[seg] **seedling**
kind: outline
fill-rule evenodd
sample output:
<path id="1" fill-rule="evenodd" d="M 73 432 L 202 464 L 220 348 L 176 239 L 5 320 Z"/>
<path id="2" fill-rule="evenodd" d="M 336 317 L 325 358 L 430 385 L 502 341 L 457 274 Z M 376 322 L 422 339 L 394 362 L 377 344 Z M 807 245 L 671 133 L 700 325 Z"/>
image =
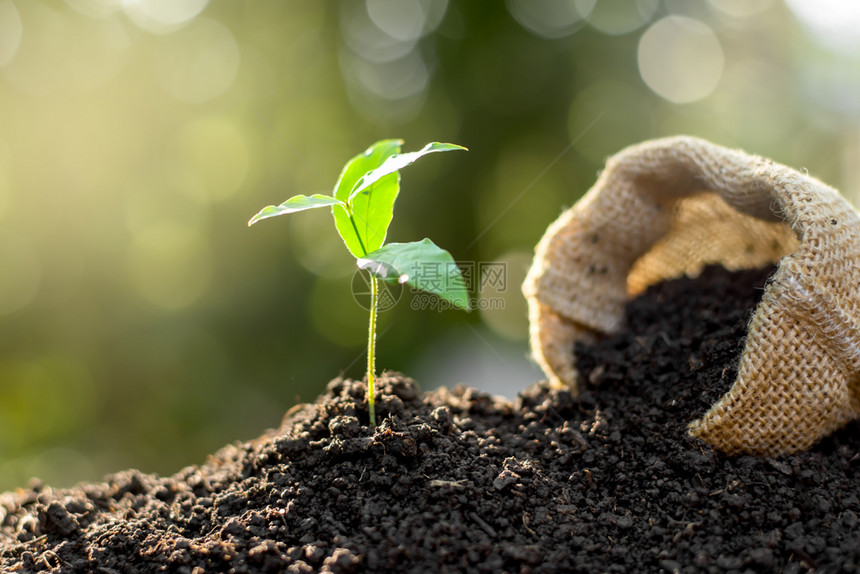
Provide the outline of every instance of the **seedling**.
<path id="1" fill-rule="evenodd" d="M 336 228 L 347 248 L 356 259 L 357 267 L 370 273 L 370 301 L 367 356 L 367 386 L 370 426 L 376 426 L 374 377 L 375 367 L 375 350 L 378 302 L 378 281 L 404 283 L 416 289 L 432 293 L 460 308 L 468 310 L 468 293 L 464 280 L 451 255 L 426 238 L 418 242 L 385 244 L 387 231 L 393 216 L 394 203 L 400 190 L 400 170 L 429 153 L 467 149 L 458 145 L 446 143 L 429 143 L 419 151 L 400 154 L 402 140 L 392 139 L 377 142 L 345 164 L 331 196 L 316 194 L 311 196 L 297 195 L 278 205 L 265 207 L 248 222 L 249 226 L 263 219 L 316 208 L 331 207 Z M 433 274 L 432 278 L 422 277 L 422 270 Z"/>

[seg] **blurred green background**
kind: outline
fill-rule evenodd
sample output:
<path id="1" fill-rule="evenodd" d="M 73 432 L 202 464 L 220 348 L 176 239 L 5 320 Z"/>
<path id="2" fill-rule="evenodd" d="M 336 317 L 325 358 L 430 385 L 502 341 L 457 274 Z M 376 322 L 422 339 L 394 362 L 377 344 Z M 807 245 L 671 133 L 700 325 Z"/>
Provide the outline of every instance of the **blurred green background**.
<path id="1" fill-rule="evenodd" d="M 0 490 L 25 485 L 32 475 L 61 487 L 127 467 L 169 474 L 231 441 L 252 438 L 278 421 L 295 401 L 312 399 L 334 375 L 362 376 L 367 316 L 350 294 L 354 266 L 323 209 L 246 228 L 256 210 L 298 193 L 329 192 L 343 163 L 378 138 L 403 137 L 409 152 L 432 140 L 468 145 L 471 152 L 430 157 L 403 172 L 402 190 L 389 240 L 410 241 L 429 236 L 463 262 L 505 263 L 505 283 L 489 285 L 477 295 L 503 300 L 503 308 L 470 313 L 410 309 L 409 294 L 381 317 L 378 364 L 410 374 L 426 388 L 463 382 L 509 396 L 541 376 L 527 361 L 525 305 L 518 290 L 533 248 L 547 225 L 591 185 L 606 156 L 647 138 L 688 132 L 808 170 L 849 195 L 859 189 L 860 169 L 860 10 L 852 0 L 519 0 L 477 2 L 434 0 L 275 1 L 177 0 L 0 0 Z"/>

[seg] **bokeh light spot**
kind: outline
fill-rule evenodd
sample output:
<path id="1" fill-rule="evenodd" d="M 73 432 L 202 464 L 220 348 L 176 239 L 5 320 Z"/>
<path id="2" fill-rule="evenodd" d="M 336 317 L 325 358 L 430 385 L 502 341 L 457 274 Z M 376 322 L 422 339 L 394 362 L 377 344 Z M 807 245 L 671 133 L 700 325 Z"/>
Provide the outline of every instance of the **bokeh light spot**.
<path id="1" fill-rule="evenodd" d="M 347 49 L 342 49 L 340 54 L 341 68 L 349 90 L 350 99 L 357 110 L 375 121 L 380 120 L 404 122 L 415 116 L 423 105 L 430 81 L 431 71 L 421 51 L 416 49 L 418 40 L 435 29 L 441 22 L 447 10 L 447 1 L 417 0 L 367 0 L 363 3 L 342 3 L 340 14 L 341 28 Z"/>
<path id="2" fill-rule="evenodd" d="M 206 19 L 198 19 L 180 33 L 174 34 L 164 39 L 160 46 L 161 50 L 156 59 L 156 74 L 159 81 L 166 91 L 178 100 L 187 103 L 200 103 L 211 99 L 225 92 L 234 81 L 239 67 L 240 55 L 238 44 L 229 30 L 219 23 Z"/>
<path id="3" fill-rule="evenodd" d="M 20 5 L 20 20 L 23 32 L 17 54 L 2 68 L 6 79 L 19 90 L 36 95 L 45 95 L 65 89 L 67 97 L 70 89 L 88 89 L 101 85 L 112 77 L 127 63 L 128 49 L 131 44 L 126 28 L 118 18 L 91 19 L 53 9 L 44 4 L 33 2 Z M 3 63 L 4 46 L 10 40 L 4 36 L 5 27 L 13 25 L 5 21 L 6 16 L 0 0 L 0 67 Z"/>
<path id="4" fill-rule="evenodd" d="M 713 92 L 721 78 L 724 62 L 723 51 L 719 41 L 711 29 L 701 21 L 681 16 L 669 16 L 653 24 L 641 38 L 638 51 L 638 63 L 642 79 L 656 94 L 673 103 L 689 103 L 702 99 Z"/>
<path id="5" fill-rule="evenodd" d="M 390 36 L 401 41 L 411 41 L 420 37 L 426 21 L 426 15 L 419 0 L 366 0 L 367 11 L 370 18 L 376 26 Z"/>
<path id="6" fill-rule="evenodd" d="M 99 18 L 111 15 L 115 13 L 123 7 L 123 0 L 66 0 L 66 3 L 75 10 L 82 14 L 90 17 Z"/>
<path id="7" fill-rule="evenodd" d="M 773 5 L 773 0 L 707 0 L 714 8 L 727 15 L 738 18 L 747 18 L 759 14 L 769 8 Z"/>
<path id="8" fill-rule="evenodd" d="M 551 39 L 564 37 L 579 29 L 584 17 L 590 11 L 594 4 L 594 0 L 583 2 L 574 2 L 570 0 L 507 0 L 507 6 L 510 13 L 519 24 L 536 35 Z"/>
<path id="9" fill-rule="evenodd" d="M 20 16 L 14 3 L 10 0 L 0 0 L 0 67 L 4 66 L 12 60 L 18 51 L 21 41 L 23 28 Z"/>
<path id="10" fill-rule="evenodd" d="M 99 19 L 84 19 L 79 23 L 70 45 L 66 46 L 64 55 L 68 66 L 66 73 L 67 83 L 82 88 L 90 88 L 101 85 L 111 78 L 127 64 L 129 53 L 133 43 L 126 26 L 119 17 L 106 17 Z"/>
<path id="11" fill-rule="evenodd" d="M 370 18 L 367 12 L 361 4 L 353 2 L 342 3 L 340 15 L 341 30 L 345 43 L 355 55 L 367 61 L 380 63 L 402 58 L 413 50 L 417 42 L 417 37 L 407 41 L 400 40 L 382 31 Z"/>
<path id="12" fill-rule="evenodd" d="M 171 32 L 184 25 L 201 13 L 208 3 L 208 0 L 124 0 L 123 4 L 125 12 L 132 21 L 141 28 L 150 32 L 159 33 Z"/>
<path id="13" fill-rule="evenodd" d="M 420 93 L 426 89 L 429 81 L 429 72 L 420 54 L 414 51 L 403 58 L 389 62 L 377 64 L 359 61 L 354 65 L 354 71 L 363 88 L 378 97 L 388 100 L 401 100 Z"/>
<path id="14" fill-rule="evenodd" d="M 25 237 L 9 232 L 0 232 L 0 269 L 2 273 L 0 277 L 0 316 L 6 315 L 21 309 L 33 301 L 39 289 L 42 275 L 42 270 L 36 250 Z"/>
<path id="15" fill-rule="evenodd" d="M 181 189 L 189 186 L 194 189 L 183 189 L 194 197 L 220 201 L 229 198 L 239 190 L 245 180 L 248 171 L 249 153 L 246 142 L 235 123 L 226 118 L 205 118 L 189 122 L 180 129 L 168 151 L 167 155 L 175 180 L 175 185 Z"/>
<path id="16" fill-rule="evenodd" d="M 211 253 L 200 235 L 191 230 L 176 226 L 163 225 L 150 228 L 140 233 L 135 237 L 128 254 L 127 264 L 128 274 L 133 286 L 140 296 L 155 307 L 168 311 L 175 311 L 183 309 L 193 304 L 203 295 L 210 283 L 212 263 Z"/>
<path id="17" fill-rule="evenodd" d="M 59 87 L 66 75 L 63 64 L 68 31 L 63 18 L 58 12 L 44 5 L 33 2 L 19 7 L 21 34 L 18 42 L 17 51 L 4 67 L 4 75 L 17 89 L 36 95 L 44 95 L 52 92 Z"/>
<path id="18" fill-rule="evenodd" d="M 659 6 L 659 0 L 611 1 L 604 0 L 595 3 L 594 0 L 575 0 L 576 5 L 581 7 L 582 12 L 587 14 L 586 19 L 591 26 L 605 34 L 618 35 L 629 33 L 648 23 L 654 16 Z"/>

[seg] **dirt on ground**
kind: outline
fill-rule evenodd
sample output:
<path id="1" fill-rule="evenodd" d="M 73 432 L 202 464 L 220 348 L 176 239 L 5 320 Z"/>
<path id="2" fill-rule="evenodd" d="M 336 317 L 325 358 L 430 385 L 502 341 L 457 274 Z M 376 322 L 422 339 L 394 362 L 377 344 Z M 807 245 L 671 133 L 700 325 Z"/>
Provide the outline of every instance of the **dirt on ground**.
<path id="1" fill-rule="evenodd" d="M 369 429 L 363 382 L 335 379 L 315 403 L 293 407 L 280 427 L 251 442 L 228 445 L 203 464 L 164 478 L 131 470 L 106 477 L 105 481 L 62 490 L 43 485 L 0 495 L 0 572 L 184 573 L 313 572 L 854 572 L 860 569 L 860 429 L 856 421 L 804 453 L 776 458 L 728 457 L 687 436 L 684 428 L 727 390 L 733 380 L 746 326 L 770 269 L 730 273 L 713 266 L 696 279 L 680 279 L 657 285 L 629 304 L 625 330 L 575 351 L 586 390 L 579 397 L 537 383 L 511 402 L 465 387 L 422 393 L 414 381 L 393 372 L 380 378 L 379 427 Z"/>

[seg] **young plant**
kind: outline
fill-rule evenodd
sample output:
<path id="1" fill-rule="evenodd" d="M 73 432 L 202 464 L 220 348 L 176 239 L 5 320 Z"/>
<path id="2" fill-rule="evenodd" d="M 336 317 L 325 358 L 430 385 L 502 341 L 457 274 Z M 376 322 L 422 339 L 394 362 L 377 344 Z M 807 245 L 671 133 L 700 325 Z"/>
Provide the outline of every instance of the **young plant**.
<path id="1" fill-rule="evenodd" d="M 394 203 L 400 190 L 400 170 L 429 153 L 467 149 L 459 145 L 433 142 L 416 152 L 399 153 L 403 140 L 393 139 L 378 142 L 350 160 L 344 167 L 331 196 L 316 194 L 311 196 L 297 195 L 278 205 L 265 207 L 248 222 L 249 226 L 263 219 L 310 209 L 331 207 L 336 228 L 347 248 L 356 259 L 357 267 L 370 273 L 370 315 L 368 331 L 367 364 L 367 388 L 370 425 L 376 426 L 374 377 L 375 369 L 375 349 L 378 303 L 378 281 L 404 283 L 414 288 L 434 294 L 457 307 L 468 310 L 468 293 L 462 276 L 450 254 L 426 238 L 418 242 L 385 244 L 387 231 L 393 216 Z M 433 278 L 422 277 L 421 270 L 433 269 Z"/>

